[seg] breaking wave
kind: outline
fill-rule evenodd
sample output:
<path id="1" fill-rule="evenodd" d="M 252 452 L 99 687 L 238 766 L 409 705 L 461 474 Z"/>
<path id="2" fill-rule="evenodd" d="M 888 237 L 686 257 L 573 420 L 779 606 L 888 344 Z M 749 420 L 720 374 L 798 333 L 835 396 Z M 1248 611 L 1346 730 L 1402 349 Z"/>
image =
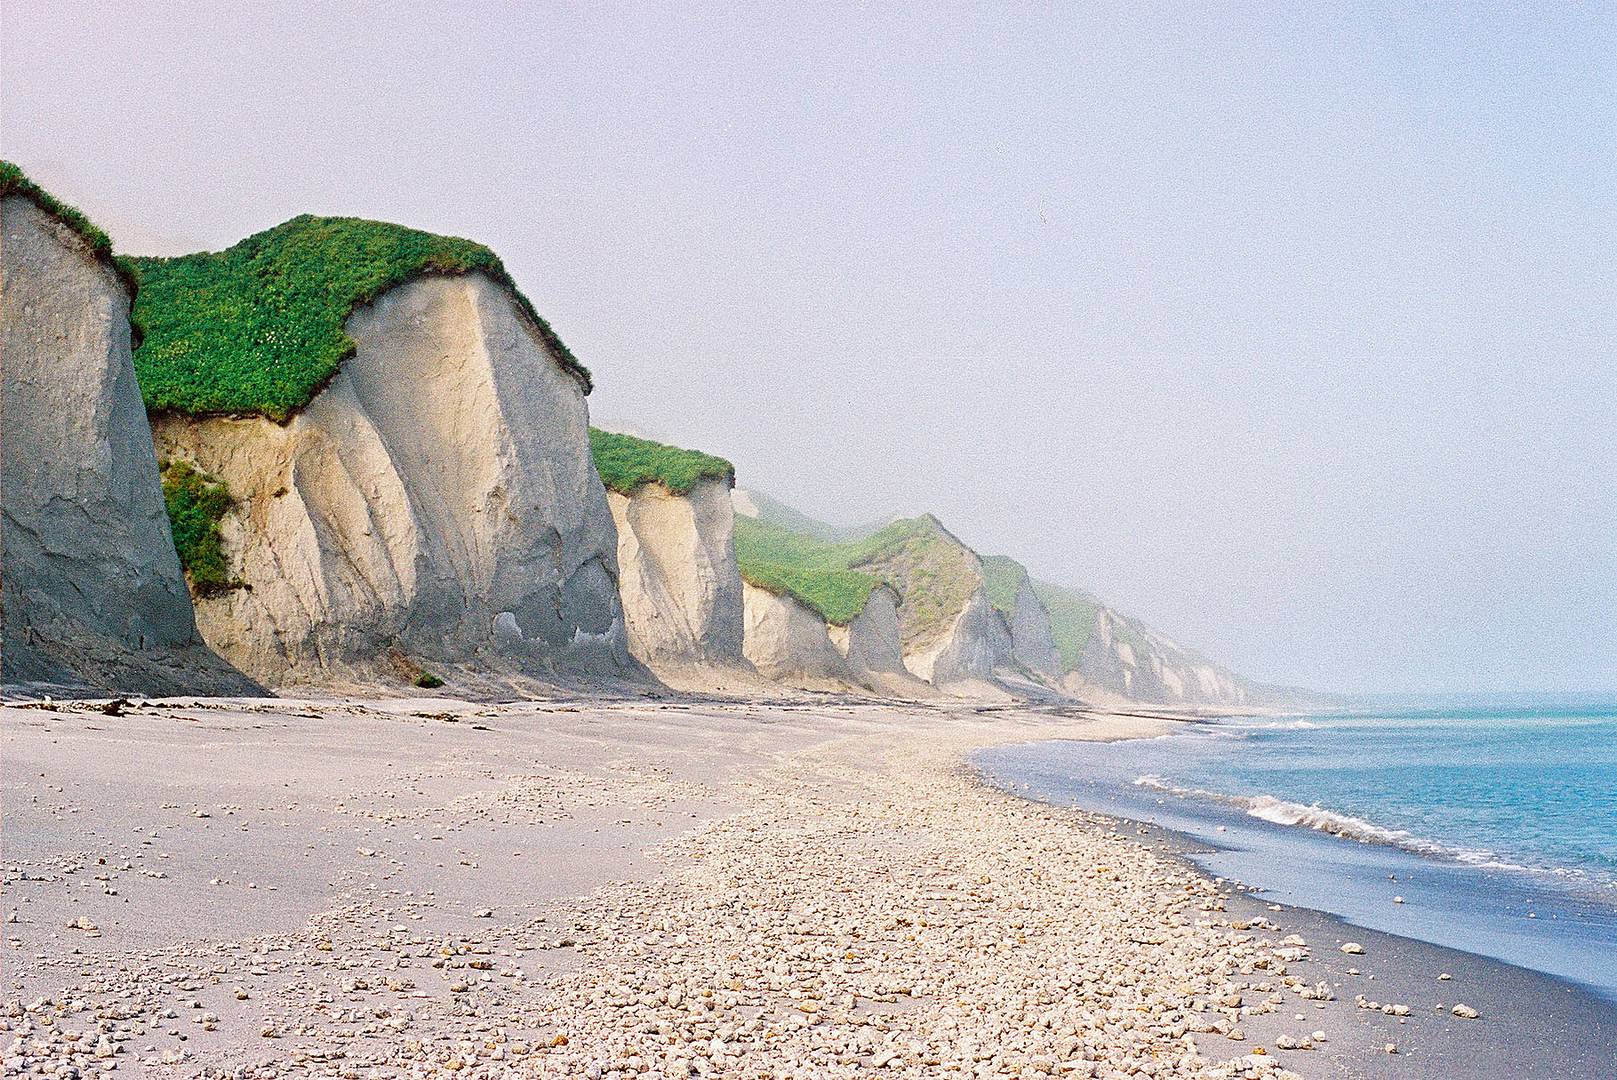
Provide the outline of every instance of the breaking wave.
<path id="1" fill-rule="evenodd" d="M 1422 838 L 1404 830 L 1387 828 L 1361 818 L 1331 810 L 1315 804 L 1303 804 L 1267 795 L 1243 796 L 1175 785 L 1160 776 L 1147 774 L 1133 781 L 1138 787 L 1179 797 L 1205 800 L 1237 810 L 1248 816 L 1286 827 L 1304 828 L 1363 843 L 1381 844 L 1429 857 L 1443 858 L 1478 867 L 1537 873 L 1548 873 L 1564 877 L 1586 877 L 1588 872 L 1579 869 L 1535 867 L 1502 860 L 1493 851 L 1451 847 Z"/>
<path id="2" fill-rule="evenodd" d="M 1207 800 L 1238 809 L 1250 816 L 1284 826 L 1303 827 L 1348 839 L 1392 845 L 1425 854 L 1437 854 L 1443 851 L 1441 846 L 1425 842 L 1404 831 L 1381 827 L 1363 819 L 1333 811 L 1314 804 L 1308 805 L 1280 799 L 1270 795 L 1242 796 L 1174 785 L 1160 776 L 1144 775 L 1135 780 L 1136 786 L 1177 796 Z"/>
<path id="3" fill-rule="evenodd" d="M 1282 730 L 1316 730 L 1323 726 L 1315 722 L 1304 719 L 1293 719 L 1289 720 L 1255 720 L 1244 722 L 1229 722 L 1224 725 L 1242 730 L 1263 730 L 1267 731 Z"/>

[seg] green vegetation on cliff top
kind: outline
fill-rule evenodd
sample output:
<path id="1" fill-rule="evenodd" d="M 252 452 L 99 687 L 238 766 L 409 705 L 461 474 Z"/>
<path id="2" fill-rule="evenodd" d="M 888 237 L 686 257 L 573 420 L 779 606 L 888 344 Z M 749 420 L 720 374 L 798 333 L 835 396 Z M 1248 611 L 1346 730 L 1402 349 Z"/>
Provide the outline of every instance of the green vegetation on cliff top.
<path id="1" fill-rule="evenodd" d="M 111 263 L 132 294 L 136 291 L 136 282 L 131 270 L 122 259 L 113 259 L 111 241 L 107 234 L 76 208 L 62 202 L 30 180 L 19 166 L 9 161 L 0 160 L 0 200 L 11 195 L 27 199 L 85 241 L 94 255 Z"/>
<path id="2" fill-rule="evenodd" d="M 597 469 L 606 488 L 628 496 L 646 484 L 658 483 L 675 495 L 687 494 L 702 479 L 734 480 L 734 466 L 727 460 L 697 451 L 686 450 L 632 436 L 590 428 L 590 445 Z"/>
<path id="3" fill-rule="evenodd" d="M 234 587 L 223 550 L 220 523 L 231 507 L 233 501 L 226 484 L 182 461 L 170 461 L 161 465 L 161 485 L 176 551 L 193 588 L 203 596 Z"/>
<path id="4" fill-rule="evenodd" d="M 416 276 L 482 271 L 509 289 L 559 363 L 590 388 L 589 375 L 511 281 L 499 258 L 483 245 L 390 224 L 351 218 L 302 216 L 247 238 L 225 251 L 168 258 L 130 258 L 141 288 L 132 315 L 145 338 L 133 357 L 147 409 L 196 415 L 259 414 L 283 422 L 314 398 L 356 348 L 344 325 L 353 310 Z"/>
<path id="5" fill-rule="evenodd" d="M 871 592 L 881 584 L 879 577 L 850 569 L 846 545 L 833 544 L 765 521 L 738 515 L 735 520 L 734 540 L 737 559 L 743 579 L 752 585 L 778 595 L 791 595 L 834 625 L 847 625 L 862 612 Z"/>
<path id="6" fill-rule="evenodd" d="M 1050 615 L 1052 635 L 1065 667 L 1069 671 L 1077 669 L 1085 647 L 1095 627 L 1100 605 L 1095 599 L 1075 590 L 1035 580 L 1031 585 Z"/>
<path id="7" fill-rule="evenodd" d="M 1022 582 L 1028 578 L 1026 569 L 1018 562 L 1006 556 L 981 556 L 987 593 L 994 608 L 1009 617 L 1013 614 Z"/>
<path id="8" fill-rule="evenodd" d="M 906 643 L 926 638 L 964 606 L 978 582 L 972 555 L 929 516 L 894 521 L 866 537 L 842 542 L 832 542 L 792 531 L 774 523 L 738 516 L 735 533 L 736 552 L 743 578 L 757 587 L 796 597 L 835 625 L 845 625 L 861 612 L 871 592 L 880 584 L 890 585 L 902 598 L 901 627 Z"/>

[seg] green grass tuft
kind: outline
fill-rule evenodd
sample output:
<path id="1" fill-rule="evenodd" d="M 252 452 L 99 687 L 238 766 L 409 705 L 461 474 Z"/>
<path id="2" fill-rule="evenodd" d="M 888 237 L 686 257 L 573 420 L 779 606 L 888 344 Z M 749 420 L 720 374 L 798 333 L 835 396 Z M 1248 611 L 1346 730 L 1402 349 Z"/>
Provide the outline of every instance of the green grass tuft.
<path id="1" fill-rule="evenodd" d="M 428 672 L 423 672 L 414 679 L 414 685 L 420 688 L 427 689 L 435 689 L 444 686 L 444 681 L 435 675 Z"/>
<path id="2" fill-rule="evenodd" d="M 485 272 L 508 288 L 559 362 L 590 388 L 589 375 L 520 292 L 493 251 L 474 242 L 362 219 L 304 215 L 246 239 L 223 252 L 129 260 L 141 285 L 132 315 L 144 338 L 133 357 L 147 409 L 197 415 L 257 414 L 284 422 L 320 391 L 357 347 L 344 328 L 350 313 L 392 288 L 420 275 Z"/>
<path id="3" fill-rule="evenodd" d="M 223 482 L 196 469 L 185 461 L 164 462 L 161 468 L 162 490 L 177 554 L 193 588 L 199 595 L 210 595 L 235 587 L 238 583 L 231 578 L 222 544 L 220 522 L 234 504 L 228 488 Z"/>
<path id="4" fill-rule="evenodd" d="M 1003 556 L 981 556 L 986 589 L 993 608 L 1010 618 L 1014 613 L 1017 597 L 1023 583 L 1028 577 L 1025 567 L 1013 559 Z"/>
<path id="5" fill-rule="evenodd" d="M 19 166 L 9 161 L 0 160 L 0 198 L 11 196 L 26 198 L 77 235 L 85 242 L 95 256 L 108 262 L 119 276 L 133 297 L 138 290 L 138 284 L 127 259 L 113 257 L 111 240 L 108 235 L 79 210 L 60 201 L 29 179 Z"/>
<path id="6" fill-rule="evenodd" d="M 1050 614 L 1052 635 L 1067 671 L 1076 670 L 1088 641 L 1094 630 L 1100 605 L 1095 599 L 1078 591 L 1036 580 L 1032 586 Z"/>
<path id="7" fill-rule="evenodd" d="M 648 483 L 659 483 L 676 496 L 686 494 L 702 479 L 718 479 L 733 483 L 734 469 L 731 463 L 721 458 L 696 451 L 685 450 L 636 437 L 590 428 L 590 443 L 596 466 L 606 488 L 628 496 Z"/>
<path id="8" fill-rule="evenodd" d="M 777 595 L 790 595 L 811 608 L 833 625 L 847 625 L 862 612 L 872 591 L 883 583 L 880 577 L 851 569 L 846 545 L 833 544 L 759 520 L 738 516 L 735 522 L 735 549 L 743 580 Z"/>

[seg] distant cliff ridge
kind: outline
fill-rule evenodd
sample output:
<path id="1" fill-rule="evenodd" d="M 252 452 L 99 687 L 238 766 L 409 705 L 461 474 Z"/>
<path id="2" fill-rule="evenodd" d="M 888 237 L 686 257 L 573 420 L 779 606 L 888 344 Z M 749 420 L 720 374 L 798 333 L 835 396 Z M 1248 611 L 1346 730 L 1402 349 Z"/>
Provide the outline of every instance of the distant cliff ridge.
<path id="1" fill-rule="evenodd" d="M 1125 701 L 1186 707 L 1236 708 L 1297 701 L 1297 694 L 1253 684 L 1079 590 L 1032 579 L 1023 565 L 1005 556 L 978 556 L 931 515 L 896 521 L 853 536 L 757 492 L 738 487 L 733 497 L 749 540 L 767 536 L 767 555 L 806 573 L 842 572 L 889 585 L 901 599 L 898 610 L 905 663 L 910 672 L 938 686 L 996 685 L 1022 694 L 1037 686 L 1068 697 L 1097 702 Z M 799 597 L 812 600 L 813 592 L 798 588 Z"/>
<path id="2" fill-rule="evenodd" d="M 1236 708 L 1269 704 L 1279 692 L 1253 684 L 1083 592 L 1035 580 L 1031 585 L 1049 612 L 1062 660 L 1061 688 L 1077 696 L 1113 696 L 1146 703 Z"/>

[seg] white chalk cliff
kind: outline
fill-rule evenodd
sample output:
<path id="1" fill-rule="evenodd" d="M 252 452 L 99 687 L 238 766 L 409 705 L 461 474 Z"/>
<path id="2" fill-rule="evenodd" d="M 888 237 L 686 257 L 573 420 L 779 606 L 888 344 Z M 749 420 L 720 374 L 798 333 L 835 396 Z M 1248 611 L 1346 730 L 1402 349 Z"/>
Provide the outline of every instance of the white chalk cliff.
<path id="1" fill-rule="evenodd" d="M 0 605 L 3 609 L 0 682 L 50 682 L 114 693 L 250 692 L 254 686 L 202 647 L 165 511 L 151 436 L 131 360 L 130 295 L 119 275 L 82 237 L 21 195 L 0 199 L 0 533 Z"/>
<path id="2" fill-rule="evenodd" d="M 827 630 L 829 638 L 854 671 L 860 673 L 902 673 L 906 672 L 898 616 L 899 596 L 890 586 L 882 585 L 873 589 L 860 613 L 845 626 L 830 625 Z"/>
<path id="3" fill-rule="evenodd" d="M 645 483 L 629 494 L 606 492 L 618 538 L 619 585 L 631 654 L 654 669 L 665 666 L 693 664 L 744 665 L 744 618 L 742 586 L 733 543 L 734 519 L 728 479 L 703 478 L 684 494 L 673 494 L 660 483 Z"/>
<path id="4" fill-rule="evenodd" d="M 1025 569 L 1018 564 L 1012 563 L 1015 579 L 1013 600 L 999 612 L 1009 637 L 1008 651 L 1010 660 L 1030 674 L 1045 680 L 1057 680 L 1063 673 L 1064 667 L 1060 653 L 1054 641 L 1051 616 L 1038 595 Z"/>
<path id="5" fill-rule="evenodd" d="M 788 682 L 817 684 L 830 681 L 849 685 L 856 680 L 855 670 L 829 637 L 825 619 L 796 598 L 743 583 L 746 658 L 766 677 Z"/>
<path id="6" fill-rule="evenodd" d="M 1171 705 L 1236 707 L 1262 700 L 1263 694 L 1242 679 L 1137 622 L 1102 606 L 1097 610 L 1094 627 L 1084 647 L 1077 669 L 1069 676 L 1066 686 L 1078 696 L 1098 690 L 1139 702 Z"/>
<path id="7" fill-rule="evenodd" d="M 352 313 L 345 328 L 358 347 L 327 386 L 284 426 L 263 418 L 158 417 L 153 426 L 160 456 L 185 460 L 227 482 L 236 504 L 221 525 L 232 572 L 244 586 L 197 600 L 198 623 L 207 642 L 243 669 L 274 685 L 383 677 L 400 666 L 495 671 L 546 678 L 600 678 L 631 669 L 617 587 L 616 530 L 589 449 L 585 389 L 577 375 L 562 366 L 506 288 L 483 273 L 417 276 Z"/>

